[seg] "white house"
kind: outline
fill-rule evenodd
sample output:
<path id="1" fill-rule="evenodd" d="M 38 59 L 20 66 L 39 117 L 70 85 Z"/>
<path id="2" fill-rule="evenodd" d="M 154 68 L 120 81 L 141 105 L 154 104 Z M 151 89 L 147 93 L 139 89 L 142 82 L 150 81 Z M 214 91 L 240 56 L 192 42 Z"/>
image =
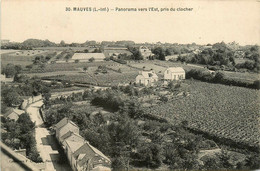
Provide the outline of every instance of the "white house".
<path id="1" fill-rule="evenodd" d="M 180 80 L 185 79 L 185 70 L 183 68 L 179 67 L 172 67 L 167 69 L 166 69 L 164 73 L 164 79 L 165 81 L 170 80 Z"/>
<path id="2" fill-rule="evenodd" d="M 154 71 L 141 71 L 137 77 L 136 78 L 136 84 L 142 84 L 146 86 L 150 86 L 151 84 L 151 86 L 156 82 L 158 81 L 158 77 L 155 73 Z"/>

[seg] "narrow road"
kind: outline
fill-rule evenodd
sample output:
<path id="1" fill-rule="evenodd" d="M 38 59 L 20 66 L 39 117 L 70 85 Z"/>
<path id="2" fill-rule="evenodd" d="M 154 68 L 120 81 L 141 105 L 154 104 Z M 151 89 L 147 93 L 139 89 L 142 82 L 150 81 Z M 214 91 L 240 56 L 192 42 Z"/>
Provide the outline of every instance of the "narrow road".
<path id="1" fill-rule="evenodd" d="M 61 162 L 59 161 L 60 157 L 60 155 L 58 151 L 59 145 L 56 140 L 55 136 L 51 135 L 49 131 L 44 126 L 44 124 L 40 115 L 39 108 L 43 105 L 43 101 L 38 101 L 28 106 L 26 110 L 29 115 L 33 123 L 34 121 L 36 125 L 35 132 L 36 146 L 43 160 L 46 164 L 46 171 L 71 171 L 71 169 L 68 163 Z"/>

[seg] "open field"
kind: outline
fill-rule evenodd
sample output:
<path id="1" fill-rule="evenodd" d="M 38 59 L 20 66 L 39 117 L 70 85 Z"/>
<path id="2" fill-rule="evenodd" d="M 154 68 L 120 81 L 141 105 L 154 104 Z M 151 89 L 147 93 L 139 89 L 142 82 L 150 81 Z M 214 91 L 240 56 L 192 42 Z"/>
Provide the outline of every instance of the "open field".
<path id="1" fill-rule="evenodd" d="M 20 50 L 16 52 L 13 52 L 1 54 L 1 65 L 4 66 L 8 64 L 9 63 L 11 63 L 15 65 L 20 65 L 24 67 L 33 63 L 34 58 L 39 55 L 41 55 L 46 56 L 47 54 L 55 52 L 56 51 L 40 50 Z"/>
<path id="2" fill-rule="evenodd" d="M 135 80 L 135 78 L 138 74 L 138 72 L 134 72 L 124 73 L 124 74 L 111 71 L 107 72 L 109 73 L 104 74 L 100 73 L 96 74 L 88 72 L 84 73 L 83 72 L 81 73 L 77 72 L 74 74 L 73 74 L 69 72 L 71 74 L 57 75 L 48 75 L 48 79 L 53 80 L 60 80 L 69 81 L 77 83 L 83 83 L 95 85 L 107 86 L 111 86 L 121 84 L 125 84 L 136 81 Z"/>
<path id="3" fill-rule="evenodd" d="M 18 57 L 23 56 L 33 56 L 42 54 L 47 52 L 49 51 L 41 50 L 20 50 L 22 51 L 18 51 L 14 53 L 11 53 L 8 55 L 13 56 L 20 56 Z"/>
<path id="4" fill-rule="evenodd" d="M 39 47 L 37 48 L 33 48 L 36 50 L 54 50 L 59 51 L 68 50 L 79 51 L 83 51 L 83 50 L 87 49 L 91 52 L 96 48 L 82 47 Z"/>
<path id="5" fill-rule="evenodd" d="M 45 70 L 44 68 L 44 72 L 48 72 L 63 71 L 78 71 L 79 69 L 81 70 L 85 67 L 97 67 L 101 65 L 109 65 L 116 64 L 115 62 L 109 61 L 104 61 L 100 62 L 90 62 L 74 63 L 55 63 L 46 65 Z"/>
<path id="6" fill-rule="evenodd" d="M 194 69 L 198 69 L 197 65 L 188 65 L 176 62 L 158 61 L 153 61 L 130 62 L 126 65 L 117 63 L 112 61 L 91 62 L 75 63 L 59 63 L 49 64 L 45 67 L 43 71 L 35 71 L 25 72 L 29 76 L 49 77 L 48 79 L 68 80 L 73 82 L 82 83 L 87 83 L 97 85 L 102 85 L 106 86 L 113 85 L 129 83 L 135 81 L 135 77 L 138 75 L 139 71 L 143 71 L 143 68 L 148 71 L 152 69 L 156 72 L 159 78 L 163 78 L 163 74 L 165 70 L 169 67 L 182 67 L 187 70 Z M 252 83 L 259 78 L 258 74 L 254 73 L 244 73 L 236 72 L 220 71 L 224 72 L 227 77 L 233 78 L 237 80 L 246 80 L 250 83 Z M 101 73 L 97 73 L 98 66 L 106 66 L 108 73 L 105 74 Z M 83 70 L 84 67 L 87 67 L 87 71 L 85 73 Z M 199 66 L 200 69 L 204 67 Z"/>
<path id="7" fill-rule="evenodd" d="M 158 74 L 163 74 L 166 69 L 168 68 L 164 67 L 161 66 L 157 65 L 156 65 L 152 62 L 146 61 L 148 62 L 142 63 L 133 63 L 129 64 L 130 66 L 135 67 L 141 70 L 144 68 L 144 70 L 146 70 L 150 71 L 151 69 L 153 70 Z"/>
<path id="8" fill-rule="evenodd" d="M 20 51 L 20 50 L 4 49 L 1 49 L 0 51 L 0 55 L 8 53 L 12 53 Z"/>
<path id="9" fill-rule="evenodd" d="M 188 121 L 188 127 L 211 134 L 215 136 L 230 139 L 236 142 L 244 143 L 252 145 L 259 145 L 259 140 L 260 136 L 259 131 L 259 121 L 260 113 L 259 115 L 260 107 L 259 103 L 260 91 L 245 88 L 206 83 L 197 81 L 190 81 L 186 81 L 190 86 L 190 96 L 168 102 L 155 107 L 147 108 L 146 112 L 169 118 L 172 122 L 177 123 L 185 120 Z"/>
<path id="10" fill-rule="evenodd" d="M 24 66 L 32 64 L 33 62 L 34 57 L 30 56 L 12 56 L 8 54 L 2 54 L 1 57 L 1 66 L 4 66 L 8 64 L 9 63 L 16 65 L 19 65 Z"/>

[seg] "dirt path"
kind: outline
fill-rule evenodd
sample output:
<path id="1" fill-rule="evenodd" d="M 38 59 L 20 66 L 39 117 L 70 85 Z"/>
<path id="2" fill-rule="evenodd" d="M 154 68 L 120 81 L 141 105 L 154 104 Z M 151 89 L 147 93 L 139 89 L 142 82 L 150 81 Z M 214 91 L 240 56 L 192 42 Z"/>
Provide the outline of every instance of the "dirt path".
<path id="1" fill-rule="evenodd" d="M 43 101 L 42 100 L 37 102 L 36 102 L 28 106 L 28 108 L 26 110 L 27 113 L 29 114 L 32 121 L 33 123 L 34 121 L 37 127 L 42 125 L 43 123 L 42 118 L 41 118 L 39 110 L 42 105 L 43 105 Z"/>
<path id="2" fill-rule="evenodd" d="M 68 163 L 60 163 L 59 161 L 60 155 L 58 151 L 59 146 L 55 138 L 55 136 L 51 135 L 49 131 L 44 126 L 39 110 L 43 104 L 42 100 L 32 104 L 28 106 L 26 110 L 28 114 L 29 114 L 31 119 L 36 125 L 35 132 L 36 146 L 43 160 L 46 164 L 46 171 L 56 171 L 54 170 L 61 171 L 71 171 L 71 169 Z"/>

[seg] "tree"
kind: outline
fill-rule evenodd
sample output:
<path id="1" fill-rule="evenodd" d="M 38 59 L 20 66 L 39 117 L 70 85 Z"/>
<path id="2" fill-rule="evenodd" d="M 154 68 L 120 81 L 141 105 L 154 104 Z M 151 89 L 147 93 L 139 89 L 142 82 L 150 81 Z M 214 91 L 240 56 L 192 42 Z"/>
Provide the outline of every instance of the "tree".
<path id="1" fill-rule="evenodd" d="M 97 48 L 91 53 L 101 53 L 101 49 L 97 49 Z"/>
<path id="2" fill-rule="evenodd" d="M 82 69 L 86 72 L 88 70 L 88 66 L 86 66 Z"/>
<path id="3" fill-rule="evenodd" d="M 152 52 L 156 55 L 159 60 L 165 60 L 165 53 L 163 49 L 161 48 L 163 47 L 157 47 L 153 49 Z"/>
<path id="4" fill-rule="evenodd" d="M 161 166 L 162 162 L 162 150 L 159 145 L 153 143 L 149 143 L 147 144 L 143 144 L 143 145 L 139 147 L 137 154 L 137 159 L 141 162 L 140 164 L 148 168 L 157 168 Z"/>
<path id="5" fill-rule="evenodd" d="M 6 76 L 8 78 L 12 77 L 17 73 L 15 65 L 8 63 L 10 64 L 5 65 L 7 66 L 3 68 L 3 72 Z"/>
<path id="6" fill-rule="evenodd" d="M 89 60 L 89 62 L 94 62 L 95 60 L 94 56 L 93 58 L 92 56 Z"/>
<path id="7" fill-rule="evenodd" d="M 30 70 L 34 67 L 33 66 L 32 64 L 28 65 L 25 67 Z"/>
<path id="8" fill-rule="evenodd" d="M 20 96 L 17 92 L 18 91 L 12 90 L 14 91 L 8 91 L 3 93 L 2 96 L 3 100 L 6 105 L 10 107 L 14 106 L 18 106 L 21 102 L 22 100 Z"/>
<path id="9" fill-rule="evenodd" d="M 19 74 L 20 73 L 22 69 L 21 65 L 15 65 L 16 74 Z"/>
<path id="10" fill-rule="evenodd" d="M 60 43 L 61 48 L 62 47 L 65 47 L 66 45 L 65 41 L 63 39 Z"/>

